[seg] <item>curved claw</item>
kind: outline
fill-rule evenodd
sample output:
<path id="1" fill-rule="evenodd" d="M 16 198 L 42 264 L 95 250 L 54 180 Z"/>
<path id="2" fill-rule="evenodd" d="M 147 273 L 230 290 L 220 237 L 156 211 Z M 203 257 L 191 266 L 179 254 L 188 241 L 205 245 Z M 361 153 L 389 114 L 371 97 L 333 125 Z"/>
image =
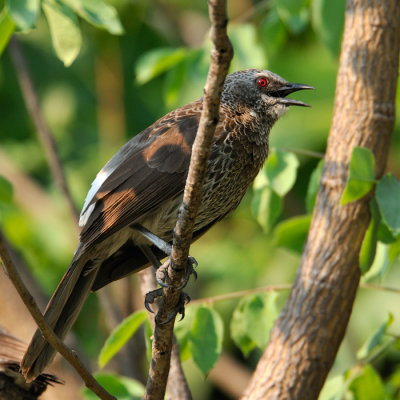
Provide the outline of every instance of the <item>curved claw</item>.
<path id="1" fill-rule="evenodd" d="M 160 278 L 159 278 L 156 273 L 156 280 L 159 285 L 164 288 L 171 288 L 172 286 L 166 283 Z"/>
<path id="2" fill-rule="evenodd" d="M 191 299 L 189 295 L 184 292 L 181 292 L 179 300 L 175 308 L 171 314 L 169 314 L 166 320 L 161 322 L 157 321 L 158 324 L 163 325 L 167 324 L 176 317 L 177 314 L 181 314 L 180 322 L 185 316 L 185 305 L 189 303 Z"/>
<path id="3" fill-rule="evenodd" d="M 163 290 L 162 288 L 158 288 L 158 289 L 148 292 L 145 296 L 145 301 L 144 303 L 145 307 L 149 312 L 153 313 L 155 312 L 151 309 L 150 304 L 154 303 L 155 299 L 163 295 Z"/>

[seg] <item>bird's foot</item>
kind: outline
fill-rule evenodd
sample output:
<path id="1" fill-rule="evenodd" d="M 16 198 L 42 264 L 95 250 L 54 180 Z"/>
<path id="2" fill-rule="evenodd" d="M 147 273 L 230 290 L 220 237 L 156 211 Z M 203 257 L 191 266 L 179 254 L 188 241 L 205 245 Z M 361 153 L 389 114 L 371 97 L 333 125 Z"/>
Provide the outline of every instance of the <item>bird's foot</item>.
<path id="1" fill-rule="evenodd" d="M 189 256 L 187 260 L 187 266 L 185 271 L 185 275 L 183 278 L 182 284 L 176 289 L 181 290 L 187 285 L 191 275 L 193 275 L 196 281 L 198 275 L 195 269 L 198 265 L 198 263 L 194 257 Z M 172 287 L 171 283 L 171 279 L 168 274 L 168 267 L 169 263 L 166 262 L 156 270 L 156 278 L 157 282 L 160 286 L 165 287 L 171 288 Z"/>
<path id="2" fill-rule="evenodd" d="M 189 303 L 191 299 L 190 299 L 189 295 L 184 292 L 181 292 L 180 295 L 177 305 L 175 306 L 173 311 L 168 315 L 165 321 L 159 321 L 157 317 L 156 318 L 156 323 L 160 325 L 164 325 L 168 323 L 176 317 L 176 315 L 181 314 L 180 322 L 185 316 L 185 305 Z"/>
<path id="3" fill-rule="evenodd" d="M 154 312 L 150 306 L 150 304 L 153 304 L 158 297 L 162 297 L 163 295 L 163 288 L 159 288 L 148 292 L 145 296 L 145 301 L 144 303 L 145 307 L 149 312 L 154 313 Z"/>

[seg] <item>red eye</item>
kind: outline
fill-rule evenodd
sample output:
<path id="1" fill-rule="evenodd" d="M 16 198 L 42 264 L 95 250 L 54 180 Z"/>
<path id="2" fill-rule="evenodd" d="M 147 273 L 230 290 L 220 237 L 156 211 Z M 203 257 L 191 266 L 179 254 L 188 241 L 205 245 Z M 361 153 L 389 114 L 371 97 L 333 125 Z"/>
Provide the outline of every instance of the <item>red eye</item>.
<path id="1" fill-rule="evenodd" d="M 263 78 L 259 78 L 257 81 L 257 84 L 261 87 L 265 87 L 268 83 L 267 79 L 262 77 Z"/>

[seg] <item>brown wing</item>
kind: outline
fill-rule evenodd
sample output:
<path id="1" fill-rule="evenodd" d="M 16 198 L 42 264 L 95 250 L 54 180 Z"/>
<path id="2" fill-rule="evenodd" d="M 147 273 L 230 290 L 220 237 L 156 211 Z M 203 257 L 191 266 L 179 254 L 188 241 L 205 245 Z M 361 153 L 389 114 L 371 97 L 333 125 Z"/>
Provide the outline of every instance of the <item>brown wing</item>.
<path id="1" fill-rule="evenodd" d="M 159 205 L 183 193 L 185 182 L 190 161 L 191 149 L 196 134 L 201 111 L 201 102 L 198 101 L 168 114 L 131 140 L 116 154 L 99 174 L 95 181 L 101 179 L 98 190 L 94 185 L 91 190 L 97 189 L 95 193 L 89 193 L 82 214 L 84 224 L 81 234 L 81 241 L 85 247 L 103 240 L 112 234 L 157 209 Z"/>

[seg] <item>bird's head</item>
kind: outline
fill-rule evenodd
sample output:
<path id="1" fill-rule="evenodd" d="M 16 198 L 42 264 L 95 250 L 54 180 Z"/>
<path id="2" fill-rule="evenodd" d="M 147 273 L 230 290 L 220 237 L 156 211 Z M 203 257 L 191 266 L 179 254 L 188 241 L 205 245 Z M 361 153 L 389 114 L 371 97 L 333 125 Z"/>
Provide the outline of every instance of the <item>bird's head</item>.
<path id="1" fill-rule="evenodd" d="M 246 108 L 262 118 L 267 117 L 272 123 L 285 113 L 289 106 L 293 105 L 307 107 L 311 107 L 304 102 L 285 97 L 288 95 L 299 90 L 314 89 L 312 86 L 293 83 L 289 82 L 277 75 L 267 70 L 255 69 L 248 69 L 229 74 L 226 78 L 223 92 L 221 102 L 235 108 Z"/>

